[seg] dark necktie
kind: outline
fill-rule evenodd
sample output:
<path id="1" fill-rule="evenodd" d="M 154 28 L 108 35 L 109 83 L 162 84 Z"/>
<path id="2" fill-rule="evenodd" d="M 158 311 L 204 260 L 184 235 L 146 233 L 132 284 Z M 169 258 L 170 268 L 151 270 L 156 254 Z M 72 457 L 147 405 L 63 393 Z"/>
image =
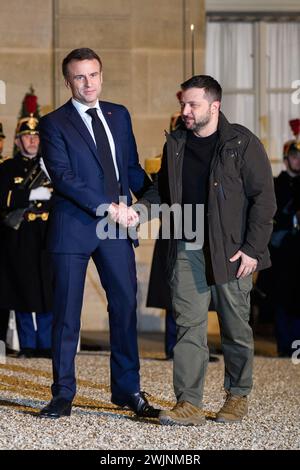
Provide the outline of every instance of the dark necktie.
<path id="1" fill-rule="evenodd" d="M 92 126 L 97 148 L 98 153 L 103 170 L 104 174 L 104 184 L 106 196 L 112 197 L 112 201 L 118 202 L 119 193 L 119 187 L 116 175 L 115 167 L 113 161 L 111 150 L 106 132 L 102 122 L 97 113 L 97 108 L 91 108 L 85 112 L 92 117 Z"/>

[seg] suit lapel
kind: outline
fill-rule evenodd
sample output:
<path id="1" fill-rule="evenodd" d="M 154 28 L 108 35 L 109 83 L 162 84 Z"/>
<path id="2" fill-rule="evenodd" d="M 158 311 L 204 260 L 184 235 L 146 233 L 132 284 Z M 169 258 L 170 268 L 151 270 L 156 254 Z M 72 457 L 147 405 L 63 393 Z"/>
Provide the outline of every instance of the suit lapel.
<path id="1" fill-rule="evenodd" d="M 82 119 L 70 100 L 68 103 L 68 107 L 67 109 L 68 113 L 68 117 L 72 124 L 75 128 L 81 135 L 84 139 L 93 154 L 97 160 L 97 161 L 101 166 L 101 163 L 97 150 L 96 146 L 92 137 L 90 133 Z"/>
<path id="2" fill-rule="evenodd" d="M 98 154 L 96 146 L 92 137 L 85 124 L 76 109 L 73 105 L 71 99 L 67 104 L 67 111 L 68 117 L 72 124 L 75 128 L 81 135 L 84 139 L 97 161 L 102 167 L 100 158 Z M 113 112 L 108 104 L 104 102 L 100 102 L 100 107 L 112 134 L 115 145 L 116 154 L 116 158 L 118 166 L 120 178 L 122 174 L 122 151 L 121 147 L 119 143 L 118 134 L 116 123 L 116 119 L 118 119 L 117 112 Z"/>

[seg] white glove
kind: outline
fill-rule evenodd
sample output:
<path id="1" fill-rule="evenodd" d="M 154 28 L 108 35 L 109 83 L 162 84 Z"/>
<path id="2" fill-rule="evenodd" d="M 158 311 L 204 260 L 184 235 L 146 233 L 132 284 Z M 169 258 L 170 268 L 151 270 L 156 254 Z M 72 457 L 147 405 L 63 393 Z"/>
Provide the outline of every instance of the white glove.
<path id="1" fill-rule="evenodd" d="M 52 195 L 50 190 L 46 187 L 41 186 L 39 187 L 31 190 L 29 197 L 29 201 L 41 200 L 41 201 L 50 199 Z"/>

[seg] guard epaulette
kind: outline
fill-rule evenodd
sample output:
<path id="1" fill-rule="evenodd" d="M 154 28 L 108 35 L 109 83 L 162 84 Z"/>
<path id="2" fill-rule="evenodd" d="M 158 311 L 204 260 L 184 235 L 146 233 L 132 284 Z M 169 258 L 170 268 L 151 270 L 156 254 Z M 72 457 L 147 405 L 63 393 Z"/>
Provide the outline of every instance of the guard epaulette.
<path id="1" fill-rule="evenodd" d="M 6 157 L 0 157 L 0 163 L 1 165 L 4 161 L 14 158 L 9 156 L 8 156 Z"/>

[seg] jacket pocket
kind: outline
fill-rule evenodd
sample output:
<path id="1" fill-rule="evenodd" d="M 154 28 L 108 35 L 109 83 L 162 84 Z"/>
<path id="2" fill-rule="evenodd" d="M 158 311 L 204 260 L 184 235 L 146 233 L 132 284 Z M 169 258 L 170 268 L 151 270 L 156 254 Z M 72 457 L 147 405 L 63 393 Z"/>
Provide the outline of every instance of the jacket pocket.
<path id="1" fill-rule="evenodd" d="M 222 168 L 222 172 L 226 175 L 230 176 L 235 177 L 239 176 L 240 172 L 240 159 L 238 149 L 234 148 L 230 149 L 225 149 L 221 157 Z"/>
<path id="2" fill-rule="evenodd" d="M 252 274 L 242 278 L 238 278 L 237 281 L 238 286 L 240 291 L 241 291 L 245 293 L 249 293 L 251 290 L 253 286 Z"/>

